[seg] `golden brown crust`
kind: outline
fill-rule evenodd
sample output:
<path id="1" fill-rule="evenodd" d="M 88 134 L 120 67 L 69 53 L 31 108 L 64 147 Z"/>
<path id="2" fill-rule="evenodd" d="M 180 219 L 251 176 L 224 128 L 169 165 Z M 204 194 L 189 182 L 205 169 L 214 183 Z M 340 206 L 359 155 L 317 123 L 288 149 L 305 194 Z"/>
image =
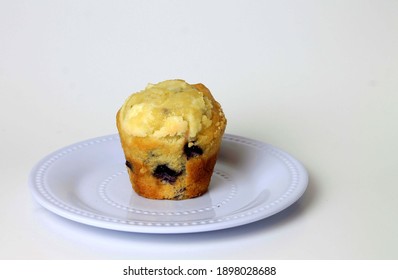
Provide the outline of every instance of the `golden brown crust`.
<path id="1" fill-rule="evenodd" d="M 166 138 L 144 137 L 135 137 L 127 134 L 121 127 L 121 122 L 119 117 L 120 111 L 117 114 L 116 121 L 121 143 L 126 159 L 130 168 L 127 168 L 132 186 L 136 193 L 146 198 L 159 199 L 171 199 L 176 200 L 192 198 L 204 194 L 208 189 L 222 139 L 226 124 L 226 120 L 219 104 L 213 97 L 208 89 L 202 84 L 192 85 L 203 93 L 212 103 L 212 125 L 209 127 L 200 131 L 195 140 L 194 145 L 198 145 L 203 150 L 202 154 L 189 158 L 184 153 L 184 146 L 187 145 L 187 139 L 183 137 L 170 137 Z M 178 174 L 174 182 L 168 182 L 153 175 L 158 165 L 166 165 L 174 170 Z"/>

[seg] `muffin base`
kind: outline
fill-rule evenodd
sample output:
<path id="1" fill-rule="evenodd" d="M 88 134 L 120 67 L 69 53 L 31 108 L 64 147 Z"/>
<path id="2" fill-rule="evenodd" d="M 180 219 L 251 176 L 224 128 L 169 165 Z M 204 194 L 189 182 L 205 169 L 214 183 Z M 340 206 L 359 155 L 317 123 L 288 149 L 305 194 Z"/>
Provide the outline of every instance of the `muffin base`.
<path id="1" fill-rule="evenodd" d="M 187 161 L 186 167 L 184 173 L 177 177 L 177 180 L 173 183 L 169 183 L 155 177 L 150 169 L 141 162 L 131 158 L 126 160 L 130 163 L 131 167 L 128 167 L 128 173 L 134 191 L 141 196 L 153 199 L 159 199 L 180 200 L 194 198 L 202 195 L 207 192 L 217 158 L 217 153 L 209 157 L 203 157 L 193 158 Z"/>

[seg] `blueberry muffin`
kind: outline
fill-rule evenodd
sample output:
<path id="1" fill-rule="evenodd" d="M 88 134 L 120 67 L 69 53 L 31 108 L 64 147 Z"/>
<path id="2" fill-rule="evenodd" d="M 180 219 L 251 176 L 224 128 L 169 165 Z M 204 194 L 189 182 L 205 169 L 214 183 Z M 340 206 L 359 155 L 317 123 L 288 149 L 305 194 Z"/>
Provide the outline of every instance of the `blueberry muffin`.
<path id="1" fill-rule="evenodd" d="M 150 84 L 143 90 L 130 96 L 117 113 L 116 120 L 122 147 L 125 155 L 127 169 L 132 186 L 136 193 L 146 198 L 178 200 L 193 198 L 204 194 L 208 189 L 226 125 L 226 119 L 220 105 L 213 97 L 209 90 L 202 84 L 189 84 L 182 80 L 169 80 L 154 84 Z"/>

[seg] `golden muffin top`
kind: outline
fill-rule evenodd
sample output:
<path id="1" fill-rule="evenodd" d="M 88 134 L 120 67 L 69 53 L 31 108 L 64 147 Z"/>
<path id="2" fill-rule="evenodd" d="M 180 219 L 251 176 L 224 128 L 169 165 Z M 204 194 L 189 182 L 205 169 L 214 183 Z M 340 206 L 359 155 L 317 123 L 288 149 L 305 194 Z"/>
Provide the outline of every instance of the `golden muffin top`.
<path id="1" fill-rule="evenodd" d="M 145 137 L 149 136 L 157 138 L 180 136 L 187 138 L 195 138 L 198 133 L 212 124 L 212 111 L 213 107 L 212 102 L 198 89 L 182 80 L 168 80 L 155 84 L 150 84 L 143 90 L 129 96 L 121 108 L 119 114 L 119 120 L 124 131 L 132 136 L 141 137 Z"/>

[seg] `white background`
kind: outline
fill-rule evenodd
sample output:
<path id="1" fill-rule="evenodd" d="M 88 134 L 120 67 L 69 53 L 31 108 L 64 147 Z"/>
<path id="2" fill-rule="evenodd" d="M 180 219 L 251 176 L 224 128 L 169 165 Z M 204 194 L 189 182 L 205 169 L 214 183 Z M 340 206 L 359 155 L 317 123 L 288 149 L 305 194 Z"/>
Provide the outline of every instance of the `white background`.
<path id="1" fill-rule="evenodd" d="M 392 1 L 137 1 L 21 1 L 1 0 L 0 5 L 0 128 L 1 134 L 0 157 L 0 259 L 398 259 L 398 254 L 398 173 L 398 1 Z M 115 114 L 128 95 L 143 88 L 148 82 L 152 83 L 171 78 L 182 78 L 192 83 L 201 82 L 208 86 L 223 107 L 228 119 L 227 133 L 236 134 L 270 143 L 292 154 L 305 165 L 310 175 L 309 187 L 301 200 L 286 210 L 268 219 L 242 227 L 214 232 L 182 235 L 152 235 L 117 232 L 79 224 L 54 215 L 37 204 L 32 197 L 27 182 L 30 170 L 39 159 L 58 148 L 89 138 L 116 133 Z"/>

